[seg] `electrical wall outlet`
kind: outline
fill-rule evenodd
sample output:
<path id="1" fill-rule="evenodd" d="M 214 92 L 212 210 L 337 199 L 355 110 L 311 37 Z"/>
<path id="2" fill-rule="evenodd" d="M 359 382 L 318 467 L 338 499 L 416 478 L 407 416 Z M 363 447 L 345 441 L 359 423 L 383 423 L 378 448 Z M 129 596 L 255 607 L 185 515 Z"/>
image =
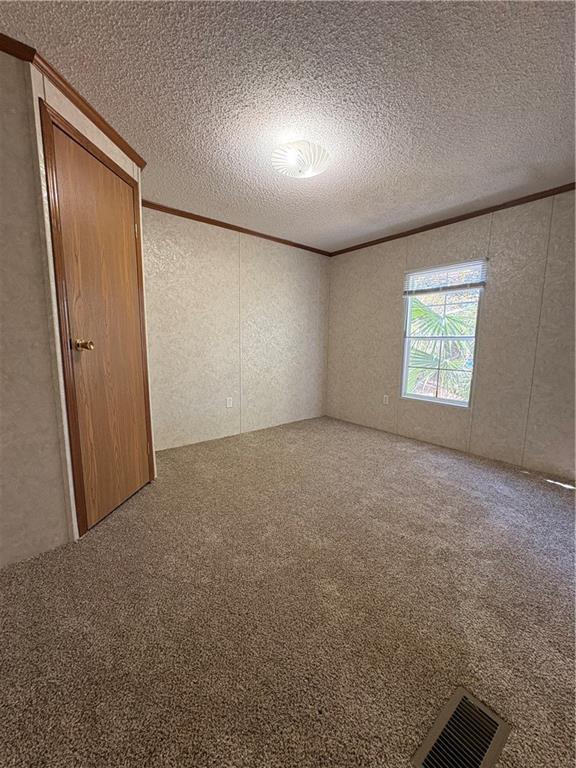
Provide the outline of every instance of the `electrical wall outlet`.
<path id="1" fill-rule="evenodd" d="M 389 403 L 389 397 L 388 395 L 384 395 L 383 398 L 383 403 L 384 405 L 388 405 Z"/>
<path id="2" fill-rule="evenodd" d="M 233 406 L 233 401 L 232 397 L 228 397 L 226 400 L 226 408 L 232 408 Z"/>

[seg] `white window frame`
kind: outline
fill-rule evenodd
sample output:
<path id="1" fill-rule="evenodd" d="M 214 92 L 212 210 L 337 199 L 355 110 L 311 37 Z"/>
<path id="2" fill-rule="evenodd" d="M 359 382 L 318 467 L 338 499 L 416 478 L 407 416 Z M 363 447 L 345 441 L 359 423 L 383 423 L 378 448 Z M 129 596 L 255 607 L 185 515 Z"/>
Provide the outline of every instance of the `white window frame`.
<path id="1" fill-rule="evenodd" d="M 461 408 L 470 408 L 472 400 L 476 366 L 478 327 L 482 297 L 485 285 L 485 276 L 487 265 L 484 264 L 484 280 L 475 284 L 433 288 L 420 292 L 428 295 L 436 293 L 443 294 L 458 290 L 478 290 L 478 297 L 475 330 L 475 336 L 409 337 L 410 303 L 412 296 L 419 294 L 404 295 L 404 328 L 402 373 L 401 386 L 401 398 Z M 406 389 L 409 363 L 409 341 L 420 338 L 431 341 L 461 340 L 474 340 L 474 349 L 469 394 L 467 402 L 457 400 L 407 393 Z M 405 285 L 408 285 L 408 281 L 411 275 L 469 267 L 472 262 L 462 262 L 464 263 L 442 265 L 408 272 L 405 276 Z"/>

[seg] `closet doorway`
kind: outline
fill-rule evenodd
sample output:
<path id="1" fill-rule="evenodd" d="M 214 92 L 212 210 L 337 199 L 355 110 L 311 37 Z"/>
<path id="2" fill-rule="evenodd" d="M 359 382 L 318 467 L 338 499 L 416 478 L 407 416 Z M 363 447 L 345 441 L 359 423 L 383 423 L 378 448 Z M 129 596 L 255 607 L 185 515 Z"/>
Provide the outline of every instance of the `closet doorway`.
<path id="1" fill-rule="evenodd" d="M 79 532 L 83 534 L 154 477 L 145 336 L 138 183 L 42 100 L 40 105 L 50 213 L 66 398 Z"/>

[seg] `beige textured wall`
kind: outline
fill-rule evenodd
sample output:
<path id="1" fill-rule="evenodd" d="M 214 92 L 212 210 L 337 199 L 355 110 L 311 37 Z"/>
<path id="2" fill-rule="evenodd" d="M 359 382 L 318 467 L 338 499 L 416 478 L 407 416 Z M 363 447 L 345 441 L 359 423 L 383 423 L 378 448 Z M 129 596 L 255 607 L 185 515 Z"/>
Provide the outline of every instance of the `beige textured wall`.
<path id="1" fill-rule="evenodd" d="M 143 209 L 144 254 L 153 422 L 156 449 L 164 449 L 322 415 L 324 410 L 327 337 L 326 328 L 328 288 L 327 258 L 279 244 L 153 210 Z M 226 398 L 232 398 L 232 408 L 226 408 Z"/>
<path id="2" fill-rule="evenodd" d="M 238 276 L 238 235 L 230 231 L 143 208 L 144 260 L 149 337 L 149 365 L 155 447 L 159 450 L 238 433 L 240 429 L 239 316 Z M 226 397 L 233 397 L 233 408 L 226 408 Z"/>
<path id="3" fill-rule="evenodd" d="M 574 397 L 575 349 L 574 298 L 575 272 L 574 265 L 574 193 L 555 197 L 551 225 L 533 377 L 522 461 L 525 465 L 543 472 L 555 472 L 568 477 L 574 473 Z"/>
<path id="4" fill-rule="evenodd" d="M 328 274 L 326 257 L 246 235 L 240 235 L 240 283 L 242 407 L 241 420 L 242 431 L 249 431 L 317 416 L 324 415 L 327 344 Z"/>
<path id="5" fill-rule="evenodd" d="M 328 415 L 564 477 L 574 477 L 574 193 L 567 193 L 330 259 L 329 343 L 327 409 Z M 474 259 L 489 256 L 488 284 L 481 300 L 476 361 L 471 407 L 465 408 L 400 398 L 403 328 L 403 278 L 406 270 Z M 389 405 L 384 404 L 384 395 L 389 395 Z"/>
<path id="6" fill-rule="evenodd" d="M 0 566 L 28 557 L 63 543 L 73 535 L 67 512 L 67 490 L 61 449 L 59 419 L 60 402 L 54 377 L 54 342 L 51 330 L 51 306 L 42 218 L 30 65 L 0 52 L 0 170 L 1 249 L 0 274 Z"/>

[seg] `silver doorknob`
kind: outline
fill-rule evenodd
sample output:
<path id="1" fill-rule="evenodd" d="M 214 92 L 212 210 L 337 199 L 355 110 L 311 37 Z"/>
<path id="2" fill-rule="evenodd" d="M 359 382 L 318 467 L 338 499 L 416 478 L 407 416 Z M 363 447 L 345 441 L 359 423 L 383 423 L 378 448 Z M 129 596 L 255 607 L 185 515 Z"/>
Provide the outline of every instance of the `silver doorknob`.
<path id="1" fill-rule="evenodd" d="M 79 351 L 85 350 L 90 351 L 94 350 L 95 346 L 93 340 L 76 339 L 74 345 L 75 349 Z"/>

